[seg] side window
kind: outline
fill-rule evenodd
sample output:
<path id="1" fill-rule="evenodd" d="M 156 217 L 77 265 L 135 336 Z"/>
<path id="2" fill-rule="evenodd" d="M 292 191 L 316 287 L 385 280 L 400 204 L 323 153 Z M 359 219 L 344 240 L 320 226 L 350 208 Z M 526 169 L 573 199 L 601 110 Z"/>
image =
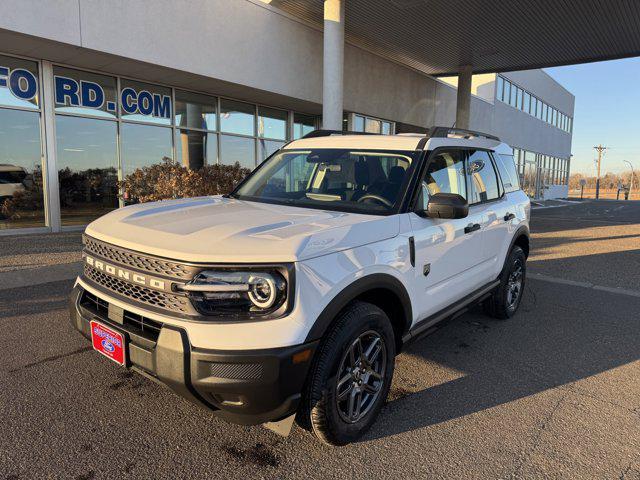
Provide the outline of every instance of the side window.
<path id="1" fill-rule="evenodd" d="M 451 151 L 440 151 L 430 159 L 427 169 L 421 183 L 417 207 L 425 210 L 427 207 L 429 196 L 438 193 L 456 193 L 467 199 L 466 185 L 464 171 L 465 150 L 453 150 Z"/>
<path id="2" fill-rule="evenodd" d="M 513 156 L 500 154 L 494 156 L 499 173 L 506 193 L 516 191 L 520 189 L 519 180 L 517 171 Z"/>
<path id="3" fill-rule="evenodd" d="M 469 204 L 471 205 L 496 199 L 500 197 L 500 189 L 497 176 L 488 152 L 477 150 L 470 152 L 467 165 L 467 172 L 469 179 L 470 190 Z"/>

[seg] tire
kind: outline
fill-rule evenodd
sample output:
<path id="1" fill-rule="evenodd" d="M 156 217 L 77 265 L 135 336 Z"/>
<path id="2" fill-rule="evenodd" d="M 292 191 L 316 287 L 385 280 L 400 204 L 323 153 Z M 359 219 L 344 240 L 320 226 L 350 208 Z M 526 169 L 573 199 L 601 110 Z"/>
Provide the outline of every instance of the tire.
<path id="1" fill-rule="evenodd" d="M 514 246 L 510 252 L 502 274 L 500 283 L 493 293 L 491 297 L 484 302 L 484 307 L 485 313 L 497 319 L 507 319 L 512 317 L 517 311 L 523 297 L 526 278 L 526 256 L 523 250 L 518 246 Z M 517 293 L 513 290 L 517 288 Z"/>
<path id="2" fill-rule="evenodd" d="M 344 445 L 360 438 L 373 424 L 387 397 L 393 375 L 395 360 L 395 342 L 393 330 L 388 317 L 380 308 L 366 302 L 354 302 L 341 313 L 324 338 L 314 360 L 298 413 L 298 423 L 304 428 L 310 429 L 323 442 L 332 445 Z M 357 353 L 370 351 L 371 362 L 366 361 L 357 368 L 358 362 L 363 357 Z"/>

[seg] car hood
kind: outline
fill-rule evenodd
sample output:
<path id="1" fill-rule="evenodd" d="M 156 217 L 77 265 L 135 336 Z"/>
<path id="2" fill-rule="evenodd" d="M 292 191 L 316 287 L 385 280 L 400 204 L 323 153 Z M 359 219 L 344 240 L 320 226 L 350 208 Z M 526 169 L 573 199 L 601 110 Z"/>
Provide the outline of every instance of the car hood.
<path id="1" fill-rule="evenodd" d="M 398 215 L 381 216 L 320 210 L 237 200 L 217 196 L 165 201 L 130 206 L 116 210 L 92 222 L 85 231 L 88 235 L 97 239 L 133 250 L 172 259 L 197 263 L 291 262 L 315 257 L 394 237 L 400 232 Z"/>

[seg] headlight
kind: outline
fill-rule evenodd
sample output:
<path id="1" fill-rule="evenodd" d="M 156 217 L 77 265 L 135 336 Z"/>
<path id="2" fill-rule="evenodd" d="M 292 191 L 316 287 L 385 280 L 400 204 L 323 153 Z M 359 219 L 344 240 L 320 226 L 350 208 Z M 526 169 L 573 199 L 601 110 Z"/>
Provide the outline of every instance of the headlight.
<path id="1" fill-rule="evenodd" d="M 262 316 L 275 313 L 286 308 L 288 297 L 288 272 L 286 268 L 249 269 L 245 270 L 235 269 L 206 270 L 199 273 L 190 283 L 176 287 L 180 290 L 188 293 L 195 307 L 201 314 L 211 316 Z"/>

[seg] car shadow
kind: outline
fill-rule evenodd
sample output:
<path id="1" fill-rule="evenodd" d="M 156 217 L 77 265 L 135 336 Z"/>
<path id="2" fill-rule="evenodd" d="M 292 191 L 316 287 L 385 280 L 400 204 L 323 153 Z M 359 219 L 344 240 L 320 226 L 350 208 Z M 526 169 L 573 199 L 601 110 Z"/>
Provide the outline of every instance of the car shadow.
<path id="1" fill-rule="evenodd" d="M 498 321 L 483 315 L 479 308 L 447 324 L 430 336 L 411 345 L 398 359 L 393 386 L 379 420 L 363 441 L 395 435 L 459 418 L 590 377 L 640 359 L 640 322 L 636 313 L 640 310 L 640 299 L 568 285 L 561 285 L 529 279 L 519 312 L 510 320 Z M 434 379 L 416 378 L 416 371 L 432 372 Z M 616 306 L 615 316 L 611 314 L 612 301 Z"/>

